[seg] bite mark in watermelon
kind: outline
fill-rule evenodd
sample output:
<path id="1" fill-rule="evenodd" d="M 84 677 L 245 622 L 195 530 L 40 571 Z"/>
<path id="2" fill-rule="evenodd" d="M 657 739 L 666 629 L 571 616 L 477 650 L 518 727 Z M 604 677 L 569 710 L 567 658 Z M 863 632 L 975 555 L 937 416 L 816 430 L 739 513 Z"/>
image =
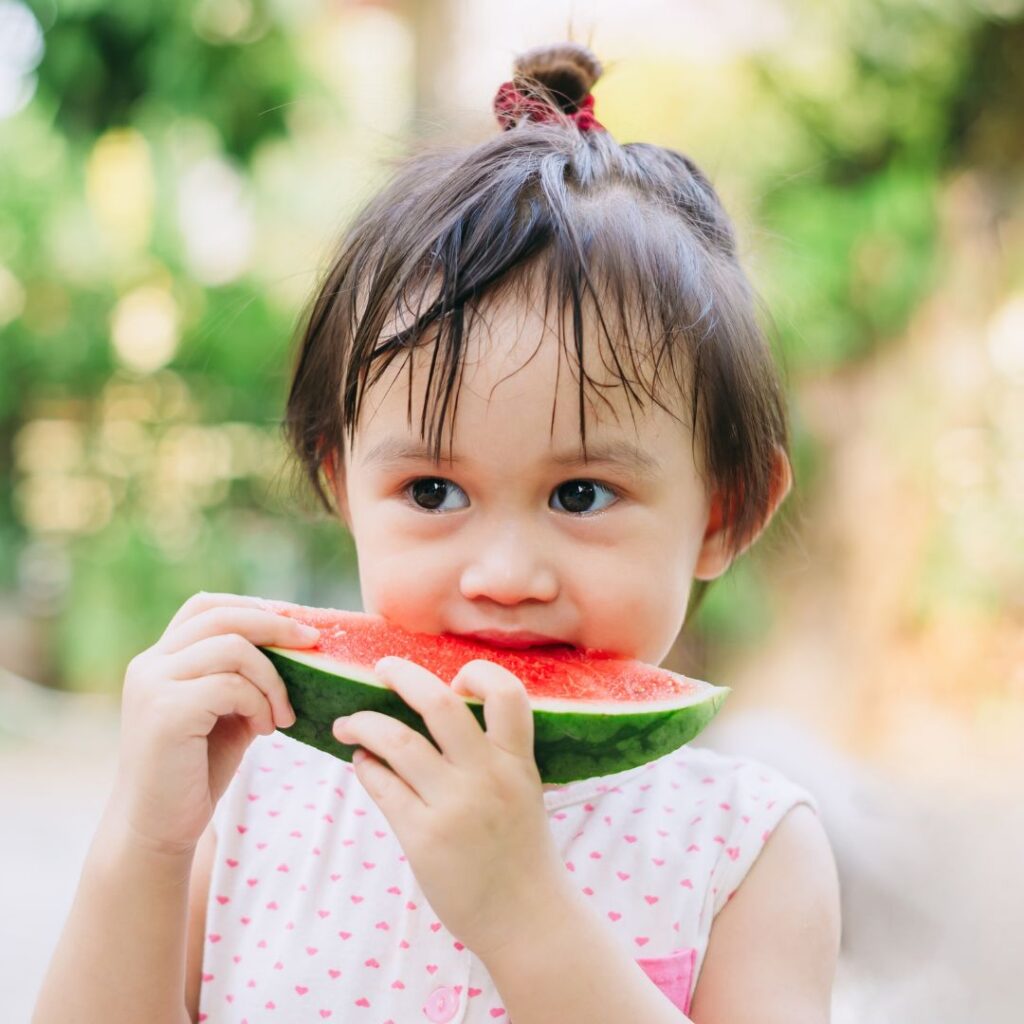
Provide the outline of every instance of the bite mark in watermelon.
<path id="1" fill-rule="evenodd" d="M 524 683 L 533 712 L 535 757 L 543 782 L 559 783 L 620 772 L 662 757 L 693 739 L 716 714 L 730 689 L 601 651 L 570 648 L 507 649 L 459 636 L 411 633 L 376 615 L 266 600 L 264 608 L 319 628 L 321 634 L 315 648 L 295 649 L 272 646 L 261 647 L 284 680 L 298 721 L 280 732 L 350 762 L 355 747 L 334 738 L 333 721 L 361 710 L 375 710 L 394 717 L 430 739 L 430 733 L 422 717 L 374 674 L 374 666 L 381 657 L 398 656 L 419 663 L 449 685 L 464 663 L 483 658 L 504 666 Z M 465 695 L 464 701 L 483 727 L 483 703 Z"/>

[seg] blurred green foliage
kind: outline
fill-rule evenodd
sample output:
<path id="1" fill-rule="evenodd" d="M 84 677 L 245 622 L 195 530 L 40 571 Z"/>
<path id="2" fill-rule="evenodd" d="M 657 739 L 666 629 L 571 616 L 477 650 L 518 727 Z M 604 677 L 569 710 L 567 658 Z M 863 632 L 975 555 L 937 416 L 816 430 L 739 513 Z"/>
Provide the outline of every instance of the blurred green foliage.
<path id="1" fill-rule="evenodd" d="M 0 122 L 0 586 L 21 613 L 50 623 L 50 638 L 36 676 L 68 688 L 117 689 L 126 660 L 156 639 L 178 604 L 197 589 L 259 593 L 316 604 L 356 605 L 352 544 L 339 526 L 298 507 L 278 433 L 294 324 L 321 250 L 359 181 L 359 170 L 339 163 L 328 216 L 314 210 L 302 231 L 286 231 L 309 183 L 319 139 L 359 124 L 336 85 L 327 81 L 304 15 L 345 19 L 355 8 L 281 5 L 79 0 L 31 4 L 45 41 L 30 102 Z M 762 152 L 738 171 L 766 240 L 758 283 L 777 319 L 779 345 L 791 379 L 836 370 L 893 341 L 935 282 L 942 251 L 937 234 L 936 195 L 945 177 L 965 160 L 1011 174 L 1001 142 L 1020 151 L 1021 43 L 1021 5 L 848 0 L 796 11 L 812 57 L 796 60 L 784 47 L 745 58 L 736 73 L 755 85 L 766 122 L 785 129 L 757 137 Z M 757 556 L 744 558 L 704 603 L 694 626 L 721 644 L 753 642 L 768 626 L 771 604 Z M 243 212 L 227 226 L 239 233 L 256 224 L 252 258 L 219 279 L 214 258 L 190 251 L 189 233 L 235 202 Z M 796 476 L 802 487 L 813 488 L 817 451 L 794 409 Z M 185 179 L 213 197 L 189 215 Z M 298 158 L 281 155 L 299 135 L 307 147 Z M 197 448 L 213 460 L 204 469 L 189 458 Z M 727 139 L 737 126 L 724 120 L 713 129 Z M 151 337 L 150 349 L 133 351 L 131 338 Z M 364 151 L 352 161 L 371 168 L 374 155 Z"/>

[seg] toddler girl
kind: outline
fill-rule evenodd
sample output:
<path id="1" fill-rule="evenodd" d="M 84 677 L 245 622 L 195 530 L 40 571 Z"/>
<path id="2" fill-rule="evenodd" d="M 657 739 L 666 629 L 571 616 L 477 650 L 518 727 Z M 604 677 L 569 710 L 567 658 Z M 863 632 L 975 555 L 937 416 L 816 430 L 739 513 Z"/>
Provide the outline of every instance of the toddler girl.
<path id="1" fill-rule="evenodd" d="M 200 593 L 185 603 L 155 646 L 132 661 L 124 686 L 122 755 L 116 783 L 36 1011 L 36 1023 L 77 1022 L 430 1022 L 790 1024 L 828 1021 L 839 929 L 835 868 L 811 796 L 765 765 L 691 745 L 629 772 L 543 787 L 532 756 L 532 717 L 521 681 L 489 661 L 470 662 L 449 685 L 409 660 L 383 659 L 378 674 L 425 717 L 435 744 L 388 717 L 365 711 L 334 723 L 335 736 L 362 748 L 352 765 L 273 731 L 294 721 L 282 681 L 257 645 L 311 646 L 317 638 L 258 598 Z M 727 217 L 707 179 L 686 156 L 651 144 L 618 144 L 596 119 L 590 90 L 601 68 L 586 48 L 568 44 L 524 53 L 494 101 L 501 133 L 475 146 L 414 154 L 352 224 L 309 312 L 288 398 L 286 426 L 300 463 L 327 509 L 343 518 L 356 543 L 364 609 L 415 631 L 483 636 L 499 646 L 578 645 L 660 664 L 683 625 L 694 581 L 715 579 L 762 531 L 791 486 L 784 404 Z M 484 701 L 486 731 L 477 724 L 459 694 Z"/>

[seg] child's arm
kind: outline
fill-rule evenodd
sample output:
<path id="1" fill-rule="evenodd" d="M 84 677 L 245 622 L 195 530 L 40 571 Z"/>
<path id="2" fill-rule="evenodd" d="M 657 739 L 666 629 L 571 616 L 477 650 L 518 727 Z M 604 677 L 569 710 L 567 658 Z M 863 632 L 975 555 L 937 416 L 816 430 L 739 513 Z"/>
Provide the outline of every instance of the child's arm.
<path id="1" fill-rule="evenodd" d="M 725 1024 L 741 1020 L 756 1024 L 816 1024 L 829 1021 L 831 994 L 840 943 L 840 909 L 839 886 L 833 854 L 820 820 L 806 805 L 798 805 L 788 812 L 773 832 L 738 890 L 716 917 L 690 1012 L 702 1024 Z"/>
<path id="2" fill-rule="evenodd" d="M 212 820 L 197 846 L 190 881 L 188 926 L 186 938 L 186 967 L 185 990 L 186 1009 L 192 1022 L 198 1022 L 204 953 L 206 944 L 206 917 L 213 867 L 217 852 L 217 836 Z"/>
<path id="3" fill-rule="evenodd" d="M 120 755 L 114 789 L 86 859 L 72 909 L 44 981 L 33 1018 L 36 1024 L 185 1024 L 198 995 L 195 934 L 187 948 L 190 884 L 206 883 L 208 864 L 196 863 L 197 848 L 210 826 L 215 807 L 229 785 L 253 739 L 296 721 L 283 681 L 259 646 L 309 647 L 318 635 L 294 620 L 267 611 L 257 598 L 226 594 L 196 594 L 181 607 L 158 642 L 130 662 L 123 687 Z M 204 906 L 202 894 L 196 893 L 194 907 Z"/>
<path id="4" fill-rule="evenodd" d="M 545 916 L 537 915 L 518 940 L 482 959 L 501 996 L 509 1020 L 517 1024 L 563 1024 L 567 1021 L 591 1024 L 621 1024 L 626 1021 L 648 1024 L 685 1024 L 689 1019 L 667 999 L 589 905 L 574 891 L 566 904 L 549 901 Z M 754 1015 L 737 1017 L 733 1024 L 755 1024 Z"/>
<path id="5" fill-rule="evenodd" d="M 190 1024 L 185 1004 L 185 957 L 189 883 L 193 853 L 158 851 L 135 839 L 121 824 L 121 817 L 107 813 L 100 825 L 86 859 L 73 905 L 45 977 L 31 1022 L 37 1024 Z"/>
<path id="6" fill-rule="evenodd" d="M 641 970 L 608 935 L 604 922 L 590 916 L 590 907 L 574 908 L 537 922 L 528 935 L 492 955 L 485 963 L 515 1024 L 559 1024 L 567 1020 L 603 1024 L 632 1020 L 653 1024 L 681 1024 L 688 1019 L 701 1024 L 824 1024 L 829 1020 L 831 992 L 839 944 L 839 909 L 838 886 L 832 854 L 819 819 L 807 808 L 797 807 L 777 826 L 742 885 L 715 920 L 689 1019 L 673 1007 Z"/>

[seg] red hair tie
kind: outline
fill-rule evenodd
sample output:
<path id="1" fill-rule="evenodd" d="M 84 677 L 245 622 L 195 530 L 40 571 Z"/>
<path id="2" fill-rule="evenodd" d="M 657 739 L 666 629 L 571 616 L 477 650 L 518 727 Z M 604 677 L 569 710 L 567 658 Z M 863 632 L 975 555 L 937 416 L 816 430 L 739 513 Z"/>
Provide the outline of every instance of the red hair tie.
<path id="1" fill-rule="evenodd" d="M 560 122 L 560 114 L 547 102 L 519 91 L 511 80 L 500 85 L 495 96 L 493 106 L 495 114 L 503 130 L 507 130 L 515 126 L 523 116 L 536 123 L 553 122 Z M 573 120 L 580 131 L 605 130 L 593 115 L 594 97 L 589 92 L 580 103 L 575 111 L 564 115 Z"/>

